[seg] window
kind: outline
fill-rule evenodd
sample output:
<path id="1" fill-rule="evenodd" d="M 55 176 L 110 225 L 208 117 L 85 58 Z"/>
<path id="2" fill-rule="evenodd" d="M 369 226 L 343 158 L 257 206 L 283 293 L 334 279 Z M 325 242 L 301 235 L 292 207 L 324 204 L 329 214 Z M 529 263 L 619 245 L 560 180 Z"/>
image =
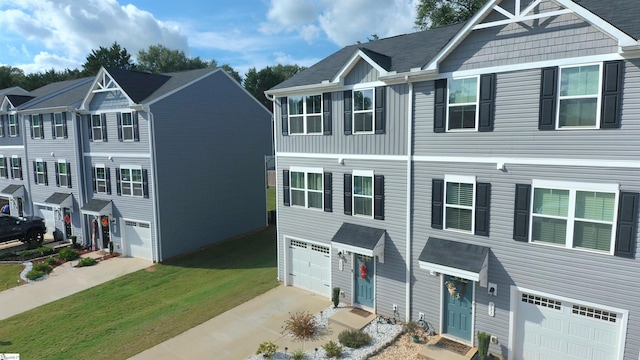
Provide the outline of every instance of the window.
<path id="1" fill-rule="evenodd" d="M 134 127 L 132 113 L 122 113 L 121 115 L 122 127 L 122 139 L 125 141 L 133 141 L 134 139 Z"/>
<path id="2" fill-rule="evenodd" d="M 290 134 L 323 134 L 322 107 L 322 95 L 312 95 L 308 96 L 288 97 L 289 121 L 289 130 Z"/>
<path id="3" fill-rule="evenodd" d="M 54 134 L 55 138 L 64 138 L 65 136 L 65 122 L 63 118 L 63 114 L 61 113 L 54 113 L 53 118 L 54 116 L 53 122 L 54 120 Z"/>
<path id="4" fill-rule="evenodd" d="M 586 249 L 613 253 L 615 237 L 615 224 L 617 208 L 617 185 L 610 185 L 533 181 L 533 202 L 531 218 L 531 241 L 556 245 L 564 247 Z"/>
<path id="5" fill-rule="evenodd" d="M 444 219 L 445 229 L 461 230 L 467 232 L 473 232 L 474 206 L 474 194 L 475 178 L 455 177 L 446 176 L 445 179 L 446 184 L 445 189 L 445 206 Z"/>
<path id="6" fill-rule="evenodd" d="M 37 159 L 34 163 L 34 175 L 35 183 L 38 184 L 48 185 L 47 173 L 46 164 L 43 160 L 39 159 Z"/>
<path id="7" fill-rule="evenodd" d="M 37 139 L 44 138 L 43 130 L 42 125 L 42 116 L 40 115 L 33 115 L 32 114 L 31 119 L 32 138 Z"/>
<path id="8" fill-rule="evenodd" d="M 353 178 L 353 215 L 373 216 L 373 174 L 359 174 L 354 171 Z"/>
<path id="9" fill-rule="evenodd" d="M 9 117 L 9 136 L 12 137 L 17 137 L 19 134 L 19 129 L 17 119 L 15 114 L 10 114 Z"/>
<path id="10" fill-rule="evenodd" d="M 374 89 L 366 89 L 368 90 L 353 91 L 353 133 L 373 133 L 374 106 Z"/>
<path id="11" fill-rule="evenodd" d="M 19 157 L 12 157 L 11 160 L 12 174 L 12 178 L 21 179 L 23 179 L 21 160 Z"/>
<path id="12" fill-rule="evenodd" d="M 66 187 L 71 187 L 70 164 L 63 160 L 59 160 L 56 164 L 55 162 L 56 168 L 57 186 Z"/>
<path id="13" fill-rule="evenodd" d="M 601 71 L 601 67 L 598 63 L 594 65 L 567 67 L 560 68 L 558 124 L 558 128 L 571 127 L 597 127 L 599 123 L 599 102 Z"/>
<path id="14" fill-rule="evenodd" d="M 0 156 L 0 177 L 7 178 L 8 178 L 8 173 L 9 175 L 8 168 L 7 159 L 4 157 Z"/>
<path id="15" fill-rule="evenodd" d="M 323 192 L 324 188 L 323 183 L 323 174 L 322 169 L 300 169 L 292 168 L 290 173 L 291 179 L 290 183 L 291 199 L 291 206 L 300 206 L 310 208 L 323 209 Z"/>
<path id="16" fill-rule="evenodd" d="M 94 188 L 94 192 L 99 193 L 108 193 L 108 169 L 103 165 L 98 165 L 93 168 Z"/>
<path id="17" fill-rule="evenodd" d="M 448 96 L 448 123 L 447 130 L 453 130 L 476 129 L 477 108 L 478 96 L 478 77 L 470 77 L 472 78 L 452 79 L 449 81 Z"/>
<path id="18" fill-rule="evenodd" d="M 143 181 L 142 170 L 139 168 L 126 168 L 122 167 L 120 170 L 121 176 L 121 187 L 122 195 L 129 196 L 143 196 Z"/>
<path id="19" fill-rule="evenodd" d="M 106 137 L 103 131 L 105 124 L 103 123 L 105 120 L 102 115 L 96 114 L 92 115 L 91 116 L 91 139 L 94 141 L 100 141 L 105 140 Z"/>
<path id="20" fill-rule="evenodd" d="M 352 174 L 348 173 L 344 174 L 344 213 L 347 215 L 359 215 L 373 218 L 379 220 L 384 220 L 384 175 L 374 175 L 373 171 L 354 170 Z"/>

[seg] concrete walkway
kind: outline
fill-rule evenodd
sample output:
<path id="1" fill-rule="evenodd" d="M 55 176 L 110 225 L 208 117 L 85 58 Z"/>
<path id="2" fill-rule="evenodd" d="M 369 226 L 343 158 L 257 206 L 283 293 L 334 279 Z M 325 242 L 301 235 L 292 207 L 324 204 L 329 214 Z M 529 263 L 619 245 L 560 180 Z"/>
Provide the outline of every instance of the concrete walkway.
<path id="1" fill-rule="evenodd" d="M 305 311 L 315 314 L 332 305 L 331 299 L 296 288 L 281 285 L 220 315 L 177 336 L 132 357 L 133 360 L 177 359 L 245 359 L 254 354 L 260 344 L 264 341 L 270 341 L 283 346 L 283 326 L 290 313 Z M 310 343 L 306 348 L 312 348 Z"/>
<path id="2" fill-rule="evenodd" d="M 19 286 L 0 292 L 0 314 L 0 320 L 4 319 L 79 292 L 125 275 L 151 266 L 152 262 L 140 259 L 124 257 L 115 257 L 101 262 L 94 266 L 78 268 L 73 267 L 79 260 L 65 263 L 55 268 L 47 279 Z M 92 256 L 90 252 L 87 256 Z"/>

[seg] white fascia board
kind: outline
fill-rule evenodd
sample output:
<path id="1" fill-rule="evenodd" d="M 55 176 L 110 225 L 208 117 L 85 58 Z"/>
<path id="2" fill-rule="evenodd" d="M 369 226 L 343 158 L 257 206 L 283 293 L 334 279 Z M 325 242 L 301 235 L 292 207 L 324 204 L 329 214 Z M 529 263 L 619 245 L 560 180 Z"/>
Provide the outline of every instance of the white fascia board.
<path id="1" fill-rule="evenodd" d="M 377 70 L 380 76 L 384 76 L 389 73 L 384 69 L 361 50 L 359 50 L 352 55 L 352 56 L 335 76 L 331 81 L 334 83 L 341 82 L 344 77 L 357 63 L 361 59 L 365 60 L 368 63 L 375 69 Z"/>
<path id="2" fill-rule="evenodd" d="M 337 91 L 342 89 L 342 83 L 337 83 L 327 82 L 323 81 L 322 83 L 318 84 L 312 84 L 280 89 L 272 90 L 265 91 L 265 94 L 271 96 L 276 97 L 294 95 L 305 95 L 310 93 L 325 92 Z"/>
<path id="3" fill-rule="evenodd" d="M 481 279 L 480 273 L 476 273 L 452 267 L 436 264 L 423 261 L 419 261 L 419 268 L 423 269 L 461 278 L 472 281 L 479 282 Z"/>

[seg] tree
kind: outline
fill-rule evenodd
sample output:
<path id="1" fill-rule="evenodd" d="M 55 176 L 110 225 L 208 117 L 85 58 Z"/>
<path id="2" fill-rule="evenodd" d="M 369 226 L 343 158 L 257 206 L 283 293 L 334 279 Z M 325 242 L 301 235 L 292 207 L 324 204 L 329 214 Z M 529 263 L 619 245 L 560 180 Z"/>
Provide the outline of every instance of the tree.
<path id="1" fill-rule="evenodd" d="M 273 67 L 267 67 L 259 71 L 254 68 L 249 69 L 245 76 L 244 84 L 244 88 L 254 96 L 259 101 L 269 109 L 272 109 L 271 101 L 266 98 L 264 91 L 265 91 L 282 82 L 290 78 L 296 74 L 307 68 L 296 65 L 283 65 L 279 64 Z"/>
<path id="2" fill-rule="evenodd" d="M 227 73 L 239 83 L 242 84 L 242 78 L 239 73 L 228 64 L 223 64 L 221 67 L 221 69 L 225 70 Z"/>
<path id="3" fill-rule="evenodd" d="M 472 17 L 488 0 L 420 0 L 416 8 L 417 14 L 415 23 L 417 30 L 425 30 L 430 28 L 434 28 L 466 21 Z"/>
<path id="4" fill-rule="evenodd" d="M 85 64 L 82 65 L 83 69 L 82 73 L 85 76 L 95 76 L 102 66 L 108 67 L 112 67 L 129 70 L 135 69 L 136 65 L 132 62 L 130 54 L 115 41 L 110 48 L 105 48 L 101 46 L 99 49 L 93 49 L 91 53 L 87 56 Z"/>
<path id="5" fill-rule="evenodd" d="M 40 72 L 36 73 L 31 73 L 25 76 L 24 82 L 24 88 L 30 91 L 48 84 L 56 82 L 68 80 L 75 79 L 82 77 L 82 73 L 77 69 L 69 70 L 71 69 L 66 69 L 63 71 L 58 72 L 53 69 L 48 70 L 43 73 Z"/>
<path id="6" fill-rule="evenodd" d="M 16 67 L 8 66 L 0 66 L 0 89 L 4 89 L 16 86 L 24 86 L 25 75 L 22 69 Z"/>
<path id="7" fill-rule="evenodd" d="M 211 67 L 217 67 L 215 60 L 205 61 L 198 57 L 192 58 L 188 58 L 182 50 L 171 50 L 160 44 L 149 46 L 148 50 L 140 50 L 138 54 L 138 68 L 143 71 L 148 71 L 154 73 L 165 73 L 179 71 L 190 70 Z"/>

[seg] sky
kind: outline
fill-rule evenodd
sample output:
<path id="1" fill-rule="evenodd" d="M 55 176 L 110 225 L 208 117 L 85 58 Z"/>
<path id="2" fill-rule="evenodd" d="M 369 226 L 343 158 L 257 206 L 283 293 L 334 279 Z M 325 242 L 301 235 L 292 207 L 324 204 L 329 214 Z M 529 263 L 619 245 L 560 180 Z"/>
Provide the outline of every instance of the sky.
<path id="1" fill-rule="evenodd" d="M 128 51 L 135 61 L 139 50 L 146 50 L 151 45 L 161 44 L 170 49 L 183 51 L 189 57 L 199 57 L 204 60 L 216 60 L 218 65 L 229 64 L 242 75 L 253 66 L 258 70 L 278 64 L 295 64 L 308 67 L 343 47 L 360 41 L 364 43 L 375 34 L 381 38 L 414 32 L 415 6 L 418 0 L 0 0 L 0 65 L 17 67 L 28 73 L 80 68 L 91 51 L 100 47 L 109 48 L 115 41 Z"/>

